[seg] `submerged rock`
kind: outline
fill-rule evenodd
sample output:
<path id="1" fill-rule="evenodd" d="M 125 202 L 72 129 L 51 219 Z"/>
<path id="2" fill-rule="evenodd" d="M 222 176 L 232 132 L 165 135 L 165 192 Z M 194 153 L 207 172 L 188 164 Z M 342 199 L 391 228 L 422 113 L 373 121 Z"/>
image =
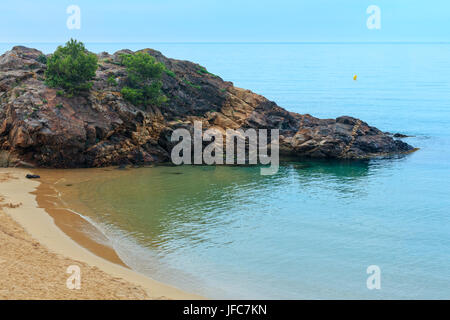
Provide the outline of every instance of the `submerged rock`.
<path id="1" fill-rule="evenodd" d="M 149 106 L 145 111 L 122 99 L 120 92 L 127 74 L 124 66 L 118 65 L 119 53 L 132 52 L 128 50 L 122 50 L 112 55 L 105 53 L 99 54 L 99 65 L 91 91 L 70 98 L 58 95 L 56 89 L 48 88 L 43 81 L 46 66 L 38 61 L 41 51 L 24 47 L 15 47 L 0 57 L 0 149 L 7 151 L 23 161 L 44 167 L 94 167 L 129 164 L 144 164 L 169 161 L 171 148 L 170 135 L 173 130 L 183 127 L 192 130 L 194 121 L 201 121 L 205 130 L 213 127 L 223 132 L 228 128 L 280 129 L 280 153 L 299 158 L 325 158 L 358 159 L 410 152 L 413 147 L 388 135 L 360 120 L 346 116 L 335 119 L 319 119 L 307 114 L 303 115 L 287 111 L 260 95 L 234 86 L 195 63 L 165 58 L 160 52 L 149 49 L 144 50 L 166 65 L 171 74 L 163 73 L 163 92 L 170 100 L 161 107 Z M 106 80 L 112 75 L 117 81 L 116 86 Z"/>

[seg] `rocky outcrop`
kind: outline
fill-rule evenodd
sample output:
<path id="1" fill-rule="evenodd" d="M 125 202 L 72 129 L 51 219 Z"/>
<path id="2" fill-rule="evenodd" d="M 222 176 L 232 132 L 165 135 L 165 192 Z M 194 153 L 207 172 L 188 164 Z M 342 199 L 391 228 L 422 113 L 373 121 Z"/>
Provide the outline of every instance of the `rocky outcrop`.
<path id="1" fill-rule="evenodd" d="M 137 164 L 170 161 L 170 131 L 180 127 L 192 128 L 194 121 L 202 121 L 204 130 L 213 127 L 223 131 L 227 128 L 280 128 L 280 150 L 283 154 L 300 158 L 329 158 L 360 159 L 409 152 L 413 147 L 388 135 L 360 120 L 346 116 L 335 119 L 319 119 L 312 116 L 289 112 L 263 97 L 248 90 L 238 88 L 194 63 L 166 58 L 160 52 L 149 49 L 143 49 L 165 65 L 171 72 L 163 74 L 163 91 L 170 100 L 161 107 L 150 106 L 145 111 L 130 104 L 121 97 L 120 90 L 127 76 L 125 68 L 118 63 L 120 53 L 130 51 L 123 50 L 111 55 L 107 53 L 99 53 L 99 65 L 93 87 L 89 92 L 70 98 L 58 94 L 58 90 L 46 86 L 43 80 L 46 66 L 38 61 L 41 51 L 23 47 L 15 47 L 0 57 L 0 149 L 23 163 L 46 167 L 95 167 L 130 163 Z M 106 80 L 112 76 L 116 79 L 117 85 Z"/>

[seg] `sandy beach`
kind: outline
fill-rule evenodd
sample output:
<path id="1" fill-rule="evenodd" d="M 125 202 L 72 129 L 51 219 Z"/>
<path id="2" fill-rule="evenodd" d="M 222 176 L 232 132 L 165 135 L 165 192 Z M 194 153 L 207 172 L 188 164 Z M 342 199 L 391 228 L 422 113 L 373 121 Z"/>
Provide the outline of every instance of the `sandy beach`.
<path id="1" fill-rule="evenodd" d="M 19 169 L 0 169 L 0 299 L 201 299 L 202 297 L 184 292 L 178 289 L 151 279 L 132 270 L 125 265 L 112 248 L 94 241 L 75 227 L 82 224 L 85 229 L 89 224 L 77 215 L 70 216 L 66 210 L 57 207 L 57 201 L 52 201 L 50 192 L 36 191 L 40 184 L 39 180 L 29 180 L 25 178 L 29 170 Z M 66 283 L 71 274 L 67 273 L 67 267 L 78 266 L 80 270 L 80 289 L 69 289 Z"/>

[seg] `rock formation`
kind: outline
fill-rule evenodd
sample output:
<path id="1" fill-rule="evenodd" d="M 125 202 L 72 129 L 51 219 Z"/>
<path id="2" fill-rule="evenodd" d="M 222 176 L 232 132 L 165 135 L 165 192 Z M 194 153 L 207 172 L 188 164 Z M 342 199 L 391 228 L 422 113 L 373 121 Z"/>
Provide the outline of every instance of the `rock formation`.
<path id="1" fill-rule="evenodd" d="M 15 47 L 0 57 L 0 151 L 3 162 L 27 164 L 44 167 L 68 168 L 73 167 L 94 167 L 125 164 L 138 164 L 170 161 L 171 148 L 170 133 L 178 127 L 192 128 L 194 121 L 202 121 L 203 129 L 214 127 L 219 130 L 243 128 L 280 128 L 280 152 L 284 155 L 300 158 L 360 159 L 410 152 L 413 147 L 388 135 L 360 120 L 346 116 L 335 119 L 319 119 L 307 114 L 303 115 L 287 111 L 262 96 L 234 86 L 195 63 L 165 58 L 160 52 L 149 49 L 143 50 L 165 64 L 170 73 L 163 73 L 163 90 L 169 101 L 160 107 L 150 106 L 145 111 L 123 100 L 120 91 L 127 76 L 126 69 L 118 63 L 120 53 L 132 53 L 125 49 L 112 55 L 105 53 L 99 54 L 99 65 L 91 91 L 72 97 L 60 95 L 57 89 L 47 87 L 44 82 L 45 65 L 38 61 L 43 52 L 25 47 Z M 116 85 L 106 80 L 112 76 L 118 81 Z"/>

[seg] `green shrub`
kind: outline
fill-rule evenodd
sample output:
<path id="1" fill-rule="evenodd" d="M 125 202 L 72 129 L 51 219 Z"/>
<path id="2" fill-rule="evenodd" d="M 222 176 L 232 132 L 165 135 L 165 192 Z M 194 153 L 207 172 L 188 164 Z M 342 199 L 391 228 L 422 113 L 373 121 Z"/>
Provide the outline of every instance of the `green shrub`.
<path id="1" fill-rule="evenodd" d="M 107 82 L 110 86 L 116 86 L 117 84 L 117 82 L 114 76 L 115 75 L 112 75 L 108 77 Z"/>
<path id="2" fill-rule="evenodd" d="M 56 93 L 57 96 L 64 96 L 64 91 L 62 90 L 57 90 Z"/>
<path id="3" fill-rule="evenodd" d="M 168 69 L 165 70 L 165 71 L 167 75 L 173 78 L 177 77 L 176 76 L 176 74 L 172 71 Z"/>
<path id="4" fill-rule="evenodd" d="M 207 68 L 201 67 L 197 70 L 197 73 L 202 75 L 204 74 L 208 74 L 208 71 L 205 69 Z"/>
<path id="5" fill-rule="evenodd" d="M 199 85 L 197 85 L 185 79 L 183 81 L 188 85 L 199 90 L 201 89 L 201 86 Z"/>
<path id="6" fill-rule="evenodd" d="M 41 63 L 43 64 L 47 64 L 47 59 L 46 55 L 42 54 L 41 55 L 40 54 L 36 60 Z"/>
<path id="7" fill-rule="evenodd" d="M 123 89 L 122 87 L 121 93 L 124 99 L 130 102 L 134 105 L 141 105 L 144 99 L 141 90 L 135 89 L 128 87 L 124 87 Z"/>
<path id="8" fill-rule="evenodd" d="M 125 87 L 120 91 L 125 100 L 129 101 L 134 105 L 139 106 L 154 105 L 159 106 L 168 100 L 166 96 L 161 93 L 161 87 L 162 83 L 158 81 L 159 82 L 154 82 L 150 85 L 147 85 L 142 88 L 135 89 L 129 87 Z"/>
<path id="9" fill-rule="evenodd" d="M 95 77 L 95 72 L 98 66 L 97 61 L 98 60 L 96 55 L 88 52 L 85 48 L 83 43 L 72 39 L 63 46 L 59 46 L 52 56 L 47 60 L 47 69 L 45 73 L 46 79 L 46 84 L 51 87 L 57 87 L 62 88 L 71 94 L 90 89 L 92 86 L 91 80 Z"/>
<path id="10" fill-rule="evenodd" d="M 61 104 L 57 104 L 55 107 L 58 109 L 62 109 L 63 108 L 63 104 L 59 103 Z"/>
<path id="11" fill-rule="evenodd" d="M 216 77 L 218 76 L 208 71 L 207 70 L 207 69 L 201 66 L 200 66 L 198 70 L 197 71 L 198 74 L 203 75 L 207 74 L 212 76 Z"/>
<path id="12" fill-rule="evenodd" d="M 157 105 L 158 106 L 167 101 L 167 97 L 161 92 L 162 83 L 160 80 L 162 76 L 162 72 L 166 70 L 165 66 L 161 63 L 157 62 L 155 58 L 147 53 L 141 52 L 134 54 L 125 54 L 121 56 L 122 64 L 126 67 L 128 75 L 125 87 L 121 91 L 124 98 L 126 100 L 137 106 Z"/>

